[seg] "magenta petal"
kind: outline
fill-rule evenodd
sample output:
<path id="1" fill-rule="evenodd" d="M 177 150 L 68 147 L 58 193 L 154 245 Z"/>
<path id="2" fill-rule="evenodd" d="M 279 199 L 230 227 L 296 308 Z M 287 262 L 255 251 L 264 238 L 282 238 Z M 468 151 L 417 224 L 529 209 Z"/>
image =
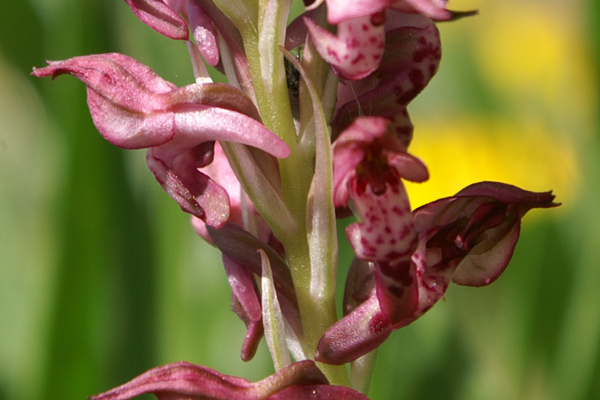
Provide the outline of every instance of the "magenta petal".
<path id="1" fill-rule="evenodd" d="M 520 229 L 520 220 L 516 219 L 510 219 L 498 227 L 486 231 L 483 240 L 474 247 L 471 251 L 459 264 L 452 279 L 454 283 L 467 286 L 482 286 L 490 284 L 498 278 L 507 267 L 512 256 L 519 237 Z"/>
<path id="2" fill-rule="evenodd" d="M 262 313 L 260 301 L 260 294 L 254 280 L 253 275 L 245 266 L 232 260 L 224 255 L 223 261 L 230 285 L 232 289 L 232 309 L 244 323 L 247 329 L 246 335 L 242 346 L 241 357 L 243 361 L 248 361 L 253 358 L 263 334 Z"/>
<path id="3" fill-rule="evenodd" d="M 229 219 L 229 199 L 225 190 L 204 174 L 197 169 L 201 165 L 196 165 L 191 157 L 192 150 L 186 154 L 187 163 L 176 163 L 171 160 L 162 160 L 155 147 L 148 151 L 146 159 L 149 167 L 158 182 L 163 188 L 180 206 L 182 210 L 201 219 L 210 226 L 219 227 L 226 223 Z"/>
<path id="4" fill-rule="evenodd" d="M 274 248 L 263 242 L 241 228 L 231 223 L 227 223 L 224 227 L 217 229 L 208 226 L 208 232 L 214 244 L 228 257 L 238 262 L 243 264 L 258 276 L 261 276 L 262 270 L 261 258 L 257 250 L 261 249 L 268 255 L 272 270 L 275 286 L 282 310 L 287 320 L 294 329 L 296 333 L 302 332 L 298 311 L 297 301 L 290 271 L 285 262 Z"/>
<path id="5" fill-rule="evenodd" d="M 385 35 L 386 49 L 378 69 L 367 77 L 351 84 L 339 85 L 336 112 L 331 125 L 335 136 L 361 115 L 381 116 L 393 120 L 392 127 L 407 146 L 412 136 L 412 128 L 406 107 L 426 86 L 437 70 L 441 55 L 439 32 L 431 20 L 419 15 L 388 11 L 386 14 Z"/>
<path id="6" fill-rule="evenodd" d="M 262 318 L 261 304 L 259 298 L 260 295 L 254 281 L 254 275 L 248 268 L 241 264 L 224 255 L 223 261 L 230 286 L 233 294 L 239 301 L 245 313 L 250 320 L 257 321 Z"/>
<path id="7" fill-rule="evenodd" d="M 165 161 L 204 142 L 218 140 L 236 142 L 256 147 L 276 157 L 286 157 L 290 150 L 281 139 L 258 121 L 258 113 L 250 100 L 239 90 L 224 84 L 195 84 L 178 89 L 172 84 L 163 80 L 148 67 L 127 56 L 112 53 L 77 57 L 57 62 L 51 62 L 48 67 L 33 70 L 33 75 L 40 77 L 55 76 L 67 73 L 79 78 L 87 87 L 89 108 L 95 124 L 102 135 L 113 144 L 125 148 L 155 147 L 175 139 L 172 143 L 159 151 L 163 154 L 159 158 Z"/>
<path id="8" fill-rule="evenodd" d="M 237 393 L 247 391 L 253 384 L 245 379 L 221 374 L 211 369 L 182 361 L 152 369 L 124 384 L 109 391 L 90 397 L 91 400 L 124 400 L 131 399 L 146 393 L 154 393 L 160 399 L 179 399 L 188 398 L 192 399 L 211 398 L 240 398 Z"/>
<path id="9" fill-rule="evenodd" d="M 375 14 L 382 11 L 391 6 L 394 0 L 354 0 L 350 1 L 344 0 L 326 0 L 327 8 L 327 19 L 330 24 L 339 24 L 340 22 L 355 18 Z"/>
<path id="10" fill-rule="evenodd" d="M 341 365 L 350 362 L 375 349 L 387 339 L 392 331 L 392 325 L 387 317 L 381 310 L 377 297 L 374 295 L 328 329 L 318 343 L 315 360 L 329 364 Z"/>
<path id="11" fill-rule="evenodd" d="M 446 8 L 447 0 L 395 0 L 393 8 L 403 11 L 414 12 L 421 14 L 431 19 L 441 21 L 449 20 L 453 17 L 453 13 Z"/>
<path id="12" fill-rule="evenodd" d="M 520 204 L 524 209 L 528 210 L 532 208 L 548 208 L 560 205 L 553 202 L 555 197 L 551 191 L 545 192 L 533 192 L 522 189 L 513 185 L 497 182 L 485 181 L 470 185 L 458 192 L 454 197 L 466 197 L 485 196 L 501 202 L 508 203 Z"/>
<path id="13" fill-rule="evenodd" d="M 260 400 L 265 399 L 287 388 L 297 385 L 324 385 L 329 382 L 312 361 L 306 360 L 295 363 L 260 381 L 253 383 L 245 379 L 222 374 L 214 370 L 204 367 L 185 362 L 179 362 L 152 369 L 123 385 L 101 394 L 89 398 L 93 400 L 127 400 L 148 393 L 154 393 L 159 400 L 190 400 L 213 399 L 242 400 Z"/>
<path id="14" fill-rule="evenodd" d="M 383 21 L 372 22 L 376 19 L 369 16 L 365 16 L 341 22 L 338 26 L 337 36 L 322 28 L 309 18 L 304 19 L 306 25 L 317 50 L 323 59 L 329 63 L 340 77 L 350 80 L 356 80 L 364 78 L 377 69 L 384 52 L 384 30 Z"/>
<path id="15" fill-rule="evenodd" d="M 389 123 L 388 119 L 372 117 L 374 118 L 357 118 L 352 125 L 347 128 L 336 140 L 333 145 L 332 150 L 334 155 L 333 162 L 333 167 L 334 205 L 337 207 L 346 207 L 350 196 L 349 190 L 349 181 L 356 178 L 356 169 L 363 160 L 371 143 L 384 134 Z"/>
<path id="16" fill-rule="evenodd" d="M 474 11 L 464 12 L 455 12 L 451 11 L 446 8 L 447 0 L 354 0 L 350 2 L 343 0 L 326 0 L 328 12 L 328 22 L 331 24 L 336 24 L 349 19 L 367 15 L 371 15 L 391 8 L 401 11 L 420 14 L 437 21 L 448 21 L 462 16 L 473 15 Z"/>
<path id="17" fill-rule="evenodd" d="M 184 40 L 188 40 L 188 28 L 186 23 L 177 13 L 161 0 L 125 0 L 130 7 L 139 19 L 156 31 L 172 39 Z"/>
<path id="18" fill-rule="evenodd" d="M 46 68 L 34 69 L 32 74 L 37 77 L 56 76 L 67 73 L 79 78 L 87 86 L 88 102 L 95 125 L 103 136 L 109 141 L 120 147 L 127 148 L 138 148 L 154 146 L 164 143 L 173 137 L 170 115 L 153 112 L 166 108 L 166 95 L 175 89 L 174 85 L 163 80 L 149 68 L 129 57 L 116 53 L 95 55 L 76 57 L 64 61 L 50 62 Z"/>

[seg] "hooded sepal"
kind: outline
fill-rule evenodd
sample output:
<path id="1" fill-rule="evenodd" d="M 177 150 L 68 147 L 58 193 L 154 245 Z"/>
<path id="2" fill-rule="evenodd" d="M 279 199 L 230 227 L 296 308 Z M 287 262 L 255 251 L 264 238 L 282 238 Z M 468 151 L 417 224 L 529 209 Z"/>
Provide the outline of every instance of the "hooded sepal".
<path id="1" fill-rule="evenodd" d="M 554 197 L 551 192 L 530 192 L 511 185 L 495 182 L 481 182 L 469 186 L 452 197 L 441 199 L 415 210 L 415 225 L 420 232 L 452 228 L 443 239 L 436 240 L 436 246 L 442 251 L 442 257 L 447 258 L 454 256 L 463 259 L 458 265 L 452 279 L 455 283 L 470 286 L 483 286 L 489 284 L 498 278 L 507 266 L 511 258 L 519 236 L 522 217 L 532 208 L 548 208 L 560 205 L 553 202 Z M 428 247 L 434 247 L 432 242 Z"/>

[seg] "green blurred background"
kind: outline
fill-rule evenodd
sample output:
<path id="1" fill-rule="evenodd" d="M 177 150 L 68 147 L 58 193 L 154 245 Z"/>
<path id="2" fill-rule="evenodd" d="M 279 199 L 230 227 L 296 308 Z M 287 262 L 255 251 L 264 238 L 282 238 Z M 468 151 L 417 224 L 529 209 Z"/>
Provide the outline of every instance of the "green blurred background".
<path id="1" fill-rule="evenodd" d="M 162 37 L 138 21 L 123 1 L 9 0 L 3 4 L 0 20 L 0 399 L 81 399 L 117 385 L 154 366 L 183 359 L 256 381 L 273 372 L 264 342 L 255 360 L 245 364 L 238 357 L 245 328 L 229 309 L 229 291 L 218 253 L 201 242 L 190 227 L 189 220 L 158 186 L 145 166 L 143 151 L 123 151 L 105 142 L 94 129 L 85 101 L 85 87 L 74 78 L 62 77 L 55 82 L 30 78 L 31 67 L 78 55 L 117 51 L 133 56 L 179 86 L 194 80 L 185 45 Z M 600 393 L 600 164 L 598 116 L 599 7 L 596 1 L 516 0 L 453 0 L 452 9 L 481 9 L 478 17 L 440 25 L 445 55 L 438 76 L 410 109 L 416 131 L 412 151 L 430 166 L 431 182 L 409 187 L 415 206 L 455 192 L 470 182 L 486 179 L 501 180 L 539 191 L 553 189 L 564 206 L 551 210 L 534 210 L 527 217 L 512 263 L 502 277 L 490 287 L 480 289 L 451 286 L 443 301 L 419 321 L 397 332 L 381 347 L 371 392 L 372 399 L 599 399 Z M 341 263 L 348 263 L 352 253 L 342 240 Z"/>

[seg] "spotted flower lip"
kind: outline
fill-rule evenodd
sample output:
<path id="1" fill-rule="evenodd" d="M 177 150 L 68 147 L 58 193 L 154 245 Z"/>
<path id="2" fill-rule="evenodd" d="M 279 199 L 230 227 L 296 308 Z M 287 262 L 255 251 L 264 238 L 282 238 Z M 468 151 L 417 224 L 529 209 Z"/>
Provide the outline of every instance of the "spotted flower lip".
<path id="1" fill-rule="evenodd" d="M 346 234 L 358 259 L 374 262 L 374 274 L 380 306 L 392 323 L 409 317 L 418 300 L 417 286 L 413 284 L 416 279 L 416 267 L 410 258 L 418 243 L 417 233 L 414 225 L 409 201 L 401 178 L 416 181 L 425 181 L 428 177 L 427 169 L 421 161 L 407 153 L 405 148 L 394 133 L 389 131 L 390 120 L 380 117 L 359 117 L 345 130 L 338 137 L 333 147 L 334 155 L 334 195 L 338 206 L 344 206 L 351 198 L 359 221 L 346 227 Z"/>

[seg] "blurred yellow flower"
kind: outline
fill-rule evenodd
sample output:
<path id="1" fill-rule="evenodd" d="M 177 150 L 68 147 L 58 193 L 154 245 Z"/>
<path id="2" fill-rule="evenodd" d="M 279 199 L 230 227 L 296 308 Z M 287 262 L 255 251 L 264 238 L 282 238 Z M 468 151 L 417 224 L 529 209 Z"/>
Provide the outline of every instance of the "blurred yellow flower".
<path id="1" fill-rule="evenodd" d="M 481 14 L 458 26 L 444 27 L 445 53 L 454 54 L 459 46 L 470 48 L 469 58 L 458 60 L 459 67 L 477 73 L 477 79 L 467 80 L 459 88 L 464 94 L 451 93 L 458 98 L 469 98 L 476 85 L 482 85 L 478 90 L 489 100 L 484 113 L 474 109 L 460 109 L 451 116 L 444 114 L 444 110 L 418 109 L 414 115 L 415 137 L 410 149 L 411 153 L 422 158 L 429 167 L 431 178 L 426 184 L 407 184 L 414 208 L 438 198 L 452 195 L 470 183 L 485 180 L 503 181 L 533 191 L 553 190 L 567 208 L 576 200 L 579 189 L 581 150 L 593 130 L 593 120 L 598 107 L 596 77 L 592 69 L 590 44 L 585 35 L 576 3 L 550 7 L 544 2 L 534 0 L 526 2 L 511 0 L 501 1 L 482 1 L 453 1 L 452 6 L 456 9 L 480 8 Z M 442 91 L 439 96 L 450 96 Z"/>
<path id="2" fill-rule="evenodd" d="M 578 165 L 575 147 L 571 139 L 567 137 L 562 138 L 551 135 L 540 125 L 486 119 L 474 117 L 469 119 L 448 121 L 441 125 L 421 123 L 418 127 L 418 132 L 411 147 L 411 152 L 425 160 L 430 172 L 430 180 L 423 184 L 408 183 L 407 186 L 413 206 L 417 207 L 435 199 L 452 195 L 471 183 L 487 180 L 499 181 L 512 184 L 533 191 L 544 191 L 552 189 L 559 195 L 559 200 L 567 204 L 576 197 L 577 187 Z"/>
<path id="3" fill-rule="evenodd" d="M 481 16 L 483 26 L 472 25 L 478 33 L 473 32 L 473 43 L 475 47 L 476 59 L 481 74 L 492 89 L 506 101 L 526 112 L 540 112 L 539 106 L 545 111 L 551 110 L 557 113 L 553 115 L 545 114 L 547 117 L 589 121 L 597 110 L 596 77 L 592 69 L 590 44 L 585 36 L 583 27 L 574 4 L 565 3 L 563 7 L 547 7 L 545 2 L 533 1 L 526 2 L 505 1 L 501 2 L 489 2 L 485 6 L 485 15 Z"/>

